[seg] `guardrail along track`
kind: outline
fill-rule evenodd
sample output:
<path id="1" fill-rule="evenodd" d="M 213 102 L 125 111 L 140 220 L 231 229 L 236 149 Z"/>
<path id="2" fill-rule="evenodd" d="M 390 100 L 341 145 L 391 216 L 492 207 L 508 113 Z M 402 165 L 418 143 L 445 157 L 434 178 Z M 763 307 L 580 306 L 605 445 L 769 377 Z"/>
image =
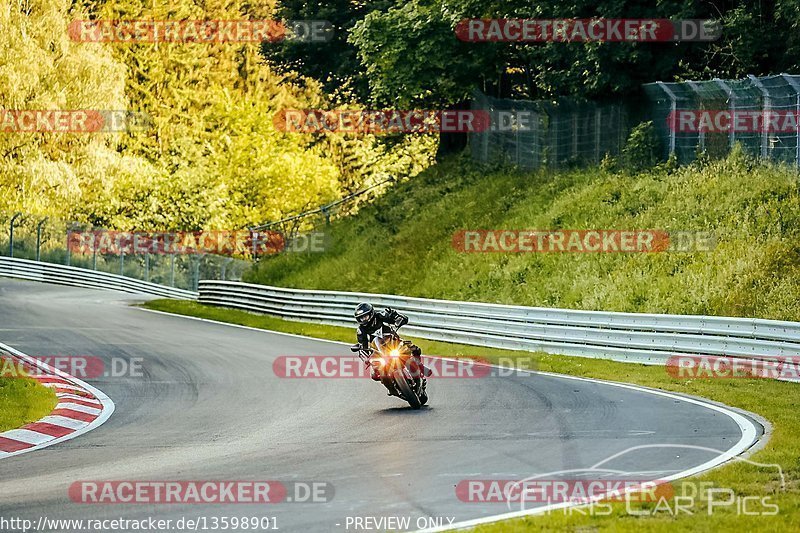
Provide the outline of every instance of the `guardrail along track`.
<path id="1" fill-rule="evenodd" d="M 74 267 L 0 256 L 0 276 L 67 285 L 145 294 L 177 299 L 196 300 L 202 303 L 273 315 L 284 318 L 355 328 L 352 311 L 359 302 L 368 301 L 379 307 L 392 307 L 410 316 L 410 324 L 403 329 L 414 337 L 472 345 L 610 359 L 651 364 L 664 364 L 669 357 L 679 355 L 712 355 L 765 360 L 800 356 L 800 323 L 759 319 L 704 316 L 625 313 L 544 308 L 417 298 L 377 294 L 290 289 L 226 281 L 200 280 L 198 293 L 113 274 Z"/>
<path id="2" fill-rule="evenodd" d="M 351 312 L 359 302 L 368 301 L 379 307 L 392 307 L 409 316 L 410 324 L 404 328 L 410 336 L 472 345 L 612 359 L 663 365 L 668 357 L 679 355 L 714 355 L 766 360 L 800 355 L 800 323 L 758 319 L 703 316 L 646 314 L 571 310 L 427 299 L 376 294 L 289 289 L 224 281 L 201 280 L 199 286 L 199 302 L 268 314 L 285 318 L 356 328 Z"/>
<path id="3" fill-rule="evenodd" d="M 4 257 L 0 257 L 0 276 L 64 285 L 120 291 L 130 293 L 146 294 L 178 299 L 194 300 L 198 298 L 198 293 L 157 284 L 115 274 L 64 265 L 34 261 L 23 259 Z"/>

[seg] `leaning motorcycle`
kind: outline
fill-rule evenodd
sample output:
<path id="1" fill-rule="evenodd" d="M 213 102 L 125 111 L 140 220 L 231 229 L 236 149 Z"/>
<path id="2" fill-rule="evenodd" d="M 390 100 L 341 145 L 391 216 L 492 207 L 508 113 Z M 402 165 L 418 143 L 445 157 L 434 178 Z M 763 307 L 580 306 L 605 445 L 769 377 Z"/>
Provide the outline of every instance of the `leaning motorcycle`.
<path id="1" fill-rule="evenodd" d="M 410 350 L 408 342 L 401 339 L 393 325 L 387 323 L 370 336 L 371 351 L 365 352 L 359 344 L 351 346 L 351 351 L 358 352 L 362 360 L 367 364 L 371 366 L 391 396 L 395 396 L 408 402 L 413 409 L 418 409 L 427 403 L 426 380 L 422 378 L 423 371 Z"/>

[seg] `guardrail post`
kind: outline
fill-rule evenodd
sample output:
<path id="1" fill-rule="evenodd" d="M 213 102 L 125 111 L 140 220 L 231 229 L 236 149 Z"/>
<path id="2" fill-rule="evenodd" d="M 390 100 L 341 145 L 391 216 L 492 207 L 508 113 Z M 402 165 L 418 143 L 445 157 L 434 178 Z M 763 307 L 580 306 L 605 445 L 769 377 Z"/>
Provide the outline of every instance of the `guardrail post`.
<path id="1" fill-rule="evenodd" d="M 120 251 L 120 275 L 123 276 L 124 276 L 124 259 L 125 255 L 124 251 Z"/>
<path id="2" fill-rule="evenodd" d="M 70 267 L 71 261 L 71 247 L 70 249 L 71 235 L 72 232 L 69 228 L 67 231 L 67 237 L 66 258 L 66 265 Z"/>
<path id="3" fill-rule="evenodd" d="M 36 261 L 39 262 L 40 260 L 41 238 L 42 227 L 47 221 L 48 217 L 46 217 L 40 221 L 37 226 L 37 231 L 36 254 Z"/>
<path id="4" fill-rule="evenodd" d="M 170 286 L 173 287 L 175 286 L 175 254 L 173 253 L 171 254 L 170 255 Z"/>
<path id="5" fill-rule="evenodd" d="M 150 254 L 146 252 L 145 257 L 145 281 L 149 282 L 150 278 Z"/>
<path id="6" fill-rule="evenodd" d="M 196 254 L 193 257 L 192 265 L 193 269 L 193 275 L 192 290 L 198 291 L 199 280 L 200 256 Z"/>
<path id="7" fill-rule="evenodd" d="M 222 262 L 221 269 L 221 280 L 226 281 L 227 265 L 233 262 L 233 258 L 227 258 Z"/>
<path id="8" fill-rule="evenodd" d="M 10 223 L 10 227 L 9 250 L 9 256 L 13 258 L 14 242 L 14 226 L 16 221 L 22 214 L 21 212 L 17 212 L 12 216 Z"/>
<path id="9" fill-rule="evenodd" d="M 93 247 L 93 270 L 97 271 L 97 251 L 96 247 Z"/>

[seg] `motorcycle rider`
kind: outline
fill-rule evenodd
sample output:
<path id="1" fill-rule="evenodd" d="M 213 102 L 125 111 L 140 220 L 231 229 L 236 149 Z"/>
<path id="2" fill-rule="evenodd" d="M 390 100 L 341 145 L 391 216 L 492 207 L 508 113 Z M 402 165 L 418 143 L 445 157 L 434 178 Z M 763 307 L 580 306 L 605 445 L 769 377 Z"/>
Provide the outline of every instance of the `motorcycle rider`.
<path id="1" fill-rule="evenodd" d="M 392 324 L 398 329 L 408 323 L 409 319 L 395 310 L 387 307 L 383 312 L 376 312 L 373 306 L 368 303 L 361 303 L 355 308 L 354 316 L 359 325 L 357 329 L 357 339 L 361 354 L 367 359 L 371 354 L 370 343 L 370 335 L 376 332 L 385 324 Z M 403 341 L 408 347 L 418 366 L 421 371 L 421 378 L 424 384 L 426 380 L 425 376 L 430 375 L 430 371 L 424 368 L 421 358 L 421 349 L 409 341 Z M 381 380 L 372 367 L 371 378 L 376 381 Z"/>

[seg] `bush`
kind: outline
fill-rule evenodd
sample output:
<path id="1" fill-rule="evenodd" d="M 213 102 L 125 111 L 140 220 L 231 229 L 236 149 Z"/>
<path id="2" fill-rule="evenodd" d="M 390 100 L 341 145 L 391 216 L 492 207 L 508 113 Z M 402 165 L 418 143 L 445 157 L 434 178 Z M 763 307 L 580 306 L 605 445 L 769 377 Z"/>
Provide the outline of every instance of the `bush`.
<path id="1" fill-rule="evenodd" d="M 661 160 L 662 148 L 659 137 L 656 132 L 652 121 L 647 121 L 640 124 L 633 128 L 629 136 L 626 144 L 622 152 L 622 160 L 626 169 L 633 171 L 639 171 L 651 168 L 658 164 Z"/>

